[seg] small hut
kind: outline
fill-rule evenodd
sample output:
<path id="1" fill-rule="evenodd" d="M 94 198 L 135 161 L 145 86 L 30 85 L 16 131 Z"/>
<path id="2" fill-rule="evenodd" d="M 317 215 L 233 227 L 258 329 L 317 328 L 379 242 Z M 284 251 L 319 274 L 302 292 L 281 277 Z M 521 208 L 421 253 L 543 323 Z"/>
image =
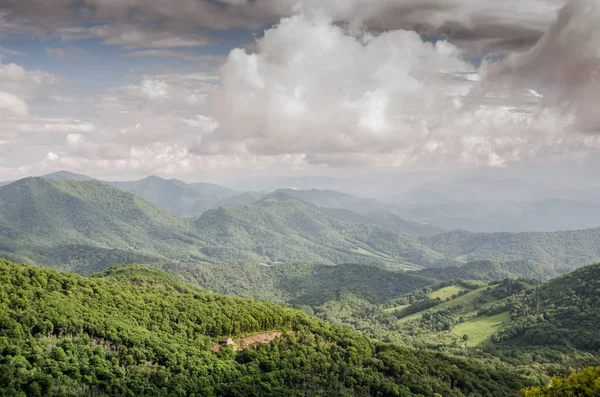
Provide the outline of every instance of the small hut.
<path id="1" fill-rule="evenodd" d="M 233 339 L 229 337 L 228 337 L 224 339 L 219 343 L 222 345 L 234 345 L 235 343 Z"/>

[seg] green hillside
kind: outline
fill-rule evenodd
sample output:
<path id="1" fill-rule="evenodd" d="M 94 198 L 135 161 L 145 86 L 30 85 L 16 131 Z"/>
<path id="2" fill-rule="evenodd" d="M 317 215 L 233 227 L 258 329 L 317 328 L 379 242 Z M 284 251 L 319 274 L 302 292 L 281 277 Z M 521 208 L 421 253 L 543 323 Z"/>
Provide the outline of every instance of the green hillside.
<path id="1" fill-rule="evenodd" d="M 204 183 L 187 184 L 181 181 L 173 179 L 168 180 L 152 176 L 139 181 L 127 182 L 110 182 L 111 185 L 117 188 L 137 195 L 163 209 L 179 216 L 186 217 L 198 216 L 207 210 L 216 207 L 221 202 L 240 193 L 214 184 Z"/>
<path id="2" fill-rule="evenodd" d="M 514 299 L 509 306 L 511 315 L 514 320 L 514 325 L 500 334 L 497 340 L 518 345 L 565 346 L 593 352 L 600 352 L 600 310 L 600 264 L 595 264 L 577 270 L 554 279 Z"/>
<path id="3" fill-rule="evenodd" d="M 510 233 L 473 233 L 462 230 L 431 236 L 420 236 L 420 242 L 432 249 L 458 261 L 467 262 L 483 260 L 492 260 L 501 262 L 522 261 L 529 261 L 544 264 L 552 267 L 556 271 L 563 273 L 600 260 L 600 228 L 574 231 Z"/>
<path id="4" fill-rule="evenodd" d="M 190 396 L 257 395 L 265 396 L 370 395 L 400 396 L 423 395 L 465 396 L 469 395 L 504 396 L 518 395 L 518 390 L 528 384 L 504 369 L 498 370 L 462 359 L 376 342 L 344 329 L 331 326 L 311 318 L 303 313 L 268 303 L 216 295 L 178 281 L 157 271 L 137 266 L 112 269 L 96 277 L 90 278 L 0 261 L 0 395 L 55 396 L 98 395 Z M 211 343 L 225 336 L 239 336 L 273 330 L 293 332 L 271 342 L 241 349 L 222 348 L 219 353 L 212 353 Z"/>
<path id="5" fill-rule="evenodd" d="M 154 263 L 169 261 L 191 264 L 241 260 L 257 263 L 275 263 L 299 260 L 325 264 L 360 263 L 400 269 L 415 269 L 441 260 L 442 256 L 425 247 L 409 236 L 402 236 L 376 226 L 339 221 L 324 214 L 316 207 L 283 195 L 272 196 L 253 205 L 229 207 L 208 211 L 194 221 L 177 217 L 134 195 L 96 181 L 71 181 L 28 178 L 0 188 L 0 253 L 9 258 L 34 263 L 43 263 L 88 274 L 114 264 L 135 262 Z"/>
<path id="6" fill-rule="evenodd" d="M 200 217 L 192 219 L 180 218 L 133 194 L 120 190 L 98 181 L 73 181 L 27 178 L 0 188 L 0 254 L 11 259 L 36 264 L 43 264 L 89 274 L 115 264 L 140 262 L 151 264 L 177 263 L 191 265 L 240 261 L 257 264 L 270 265 L 299 261 L 324 265 L 354 264 L 367 265 L 394 270 L 417 270 L 430 267 L 449 268 L 437 270 L 426 270 L 420 275 L 437 280 L 460 278 L 468 279 L 496 280 L 506 277 L 521 277 L 544 280 L 600 259 L 600 229 L 550 233 L 478 234 L 463 231 L 421 236 L 409 235 L 425 233 L 430 226 L 406 223 L 400 218 L 383 212 L 361 215 L 345 210 L 323 209 L 293 198 L 282 192 L 270 195 L 253 204 L 228 206 L 204 212 Z M 178 182 L 159 180 L 173 185 Z"/>
<path id="7" fill-rule="evenodd" d="M 444 260 L 442 256 L 417 242 L 413 237 L 397 234 L 387 229 L 368 224 L 347 222 L 326 215 L 319 208 L 290 197 L 281 192 L 268 197 L 252 205 L 227 207 L 208 211 L 195 221 L 196 230 L 208 244 L 205 252 L 208 256 L 226 260 L 258 260 L 268 264 L 301 260 L 329 264 L 351 263 L 370 264 L 393 268 L 417 269 Z"/>
<path id="8" fill-rule="evenodd" d="M 443 229 L 430 225 L 407 221 L 392 213 L 383 210 L 370 212 L 364 215 L 359 214 L 346 209 L 324 208 L 320 208 L 320 211 L 332 217 L 343 221 L 376 225 L 390 230 L 396 233 L 414 235 L 423 235 L 444 233 Z"/>
<path id="9" fill-rule="evenodd" d="M 527 261 L 500 262 L 485 260 L 466 263 L 459 267 L 453 266 L 442 268 L 437 268 L 423 269 L 418 273 L 423 276 L 444 280 L 459 279 L 493 281 L 502 280 L 506 278 L 521 278 L 544 281 L 556 277 L 560 273 L 553 267 L 545 264 Z"/>
<path id="10" fill-rule="evenodd" d="M 168 258 L 176 259 L 192 255 L 201 255 L 195 244 L 197 240 L 188 224 L 183 220 L 162 210 L 137 196 L 119 190 L 97 181 L 78 181 L 48 180 L 40 178 L 28 178 L 0 188 L 0 252 L 8 257 L 56 266 L 62 265 L 87 274 L 113 264 L 141 260 L 154 262 L 153 258 Z"/>
<path id="11" fill-rule="evenodd" d="M 412 272 L 390 271 L 366 265 L 352 265 L 348 264 L 333 266 L 304 262 L 298 262 L 268 266 L 244 262 L 226 262 L 213 265 L 194 266 L 175 264 L 164 265 L 163 269 L 171 274 L 175 274 L 192 283 L 223 294 L 266 300 L 292 305 L 318 305 L 335 297 L 339 290 L 348 290 L 371 303 L 380 304 L 436 282 L 438 280 Z"/>

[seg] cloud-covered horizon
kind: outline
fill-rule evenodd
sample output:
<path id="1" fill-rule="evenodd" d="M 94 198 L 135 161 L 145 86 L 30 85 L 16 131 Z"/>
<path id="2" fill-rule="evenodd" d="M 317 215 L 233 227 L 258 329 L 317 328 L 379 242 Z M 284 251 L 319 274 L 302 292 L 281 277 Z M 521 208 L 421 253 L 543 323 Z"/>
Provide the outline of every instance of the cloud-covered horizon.
<path id="1" fill-rule="evenodd" d="M 226 170 L 298 170 L 325 167 L 347 167 L 416 169 L 472 167 L 504 167 L 521 162 L 548 162 L 591 157 L 600 149 L 600 117 L 594 106 L 600 99 L 600 7 L 595 0 L 532 0 L 508 1 L 426 0 L 336 1 L 298 0 L 146 1 L 136 0 L 6 0 L 0 5 L 0 179 L 66 168 L 81 172 L 177 175 Z M 103 53 L 109 66 L 124 64 L 97 83 L 98 76 L 90 73 L 89 81 L 69 64 Z M 35 68 L 21 66 L 39 55 L 27 53 L 36 44 L 43 49 Z"/>

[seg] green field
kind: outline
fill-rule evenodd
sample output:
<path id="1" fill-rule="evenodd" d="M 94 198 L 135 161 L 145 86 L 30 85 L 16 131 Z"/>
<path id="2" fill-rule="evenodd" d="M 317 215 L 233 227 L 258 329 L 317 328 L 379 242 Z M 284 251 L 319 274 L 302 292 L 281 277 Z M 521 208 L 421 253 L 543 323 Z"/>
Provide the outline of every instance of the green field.
<path id="1" fill-rule="evenodd" d="M 485 293 L 486 288 L 481 288 L 476 290 L 475 290 L 447 302 L 442 303 L 429 309 L 404 317 L 397 321 L 401 323 L 406 322 L 420 318 L 424 313 L 437 311 L 439 310 L 452 308 L 460 305 L 462 310 L 456 315 L 462 315 L 465 317 L 473 316 L 476 314 L 475 303 L 478 298 Z M 491 286 L 492 290 L 498 286 Z"/>
<path id="2" fill-rule="evenodd" d="M 459 286 L 454 285 L 452 286 L 448 286 L 432 292 L 427 296 L 432 299 L 436 299 L 438 298 L 442 300 L 443 301 L 465 290 L 465 289 Z"/>
<path id="3" fill-rule="evenodd" d="M 454 326 L 452 331 L 456 336 L 462 338 L 464 334 L 468 336 L 467 346 L 476 346 L 488 341 L 491 336 L 512 323 L 509 311 L 492 316 L 480 317 Z"/>

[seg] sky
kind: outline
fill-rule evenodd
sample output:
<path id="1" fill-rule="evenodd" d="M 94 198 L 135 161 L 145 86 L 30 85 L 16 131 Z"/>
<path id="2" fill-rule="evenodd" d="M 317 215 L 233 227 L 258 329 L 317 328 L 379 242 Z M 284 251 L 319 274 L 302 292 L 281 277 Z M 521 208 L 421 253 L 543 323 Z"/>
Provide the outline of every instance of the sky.
<path id="1" fill-rule="evenodd" d="M 152 174 L 193 180 L 226 174 L 293 174 L 334 175 L 382 171 L 504 169 L 571 162 L 588 168 L 600 149 L 600 2 L 594 0 L 69 0 L 0 0 L 0 181 L 66 169 L 84 174 L 117 178 Z"/>

